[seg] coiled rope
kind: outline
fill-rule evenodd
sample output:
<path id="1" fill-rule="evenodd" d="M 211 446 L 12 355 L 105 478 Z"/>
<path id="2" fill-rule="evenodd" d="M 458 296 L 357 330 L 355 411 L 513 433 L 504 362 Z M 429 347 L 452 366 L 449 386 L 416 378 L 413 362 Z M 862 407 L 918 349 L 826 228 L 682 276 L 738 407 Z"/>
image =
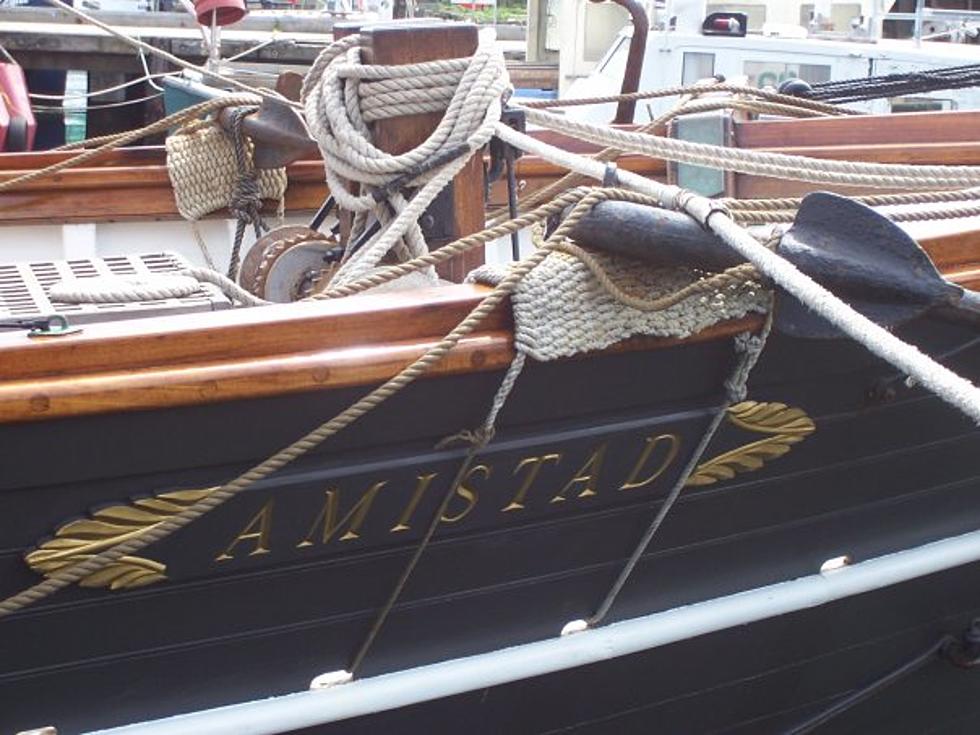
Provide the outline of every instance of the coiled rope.
<path id="1" fill-rule="evenodd" d="M 501 97 L 510 85 L 501 51 L 482 44 L 473 57 L 398 66 L 369 66 L 361 63 L 358 34 L 336 41 L 321 52 L 304 80 L 302 99 L 308 125 L 322 152 L 327 182 L 340 207 L 356 213 L 349 242 L 355 242 L 366 229 L 368 213 L 373 213 L 385 227 L 356 253 L 348 252 L 333 279 L 338 284 L 366 274 L 394 247 L 403 261 L 428 252 L 418 219 L 440 191 L 453 179 L 469 159 L 489 141 L 501 112 Z M 368 122 L 395 116 L 446 110 L 438 126 L 421 145 L 405 153 L 394 156 L 379 149 L 372 142 Z M 418 191 L 409 200 L 402 190 L 418 187 Z"/>

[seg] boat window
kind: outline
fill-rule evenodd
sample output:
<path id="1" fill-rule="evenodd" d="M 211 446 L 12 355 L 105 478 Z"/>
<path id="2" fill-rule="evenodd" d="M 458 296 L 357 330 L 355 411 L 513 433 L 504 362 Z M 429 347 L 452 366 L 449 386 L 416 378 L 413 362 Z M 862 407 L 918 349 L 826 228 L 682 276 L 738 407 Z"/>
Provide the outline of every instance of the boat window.
<path id="1" fill-rule="evenodd" d="M 787 79 L 798 78 L 810 83 L 817 83 L 829 81 L 831 76 L 831 66 L 822 64 L 789 63 L 765 61 L 745 61 L 743 71 L 750 85 L 760 87 L 770 86 L 775 87 Z"/>
<path id="2" fill-rule="evenodd" d="M 955 101 L 951 99 L 942 99 L 926 97 L 896 97 L 889 100 L 890 106 L 892 112 L 918 112 L 952 110 L 956 110 L 957 106 Z"/>
<path id="3" fill-rule="evenodd" d="M 716 12 L 738 12 L 746 14 L 748 21 L 748 31 L 753 32 L 761 32 L 762 28 L 766 21 L 767 8 L 765 4 L 749 3 L 708 3 L 706 7 L 706 15 Z"/>
<path id="4" fill-rule="evenodd" d="M 693 84 L 699 80 L 708 78 L 714 76 L 714 66 L 715 56 L 713 53 L 691 52 L 683 52 L 682 75 L 681 85 L 688 85 Z"/>
<path id="5" fill-rule="evenodd" d="M 862 3 L 832 3 L 830 11 L 830 18 L 825 20 L 830 20 L 832 28 L 824 30 L 832 30 L 838 32 L 845 32 L 850 31 L 854 20 L 860 18 L 862 14 Z M 815 8 L 813 3 L 800 5 L 800 25 L 805 28 L 809 27 Z"/>

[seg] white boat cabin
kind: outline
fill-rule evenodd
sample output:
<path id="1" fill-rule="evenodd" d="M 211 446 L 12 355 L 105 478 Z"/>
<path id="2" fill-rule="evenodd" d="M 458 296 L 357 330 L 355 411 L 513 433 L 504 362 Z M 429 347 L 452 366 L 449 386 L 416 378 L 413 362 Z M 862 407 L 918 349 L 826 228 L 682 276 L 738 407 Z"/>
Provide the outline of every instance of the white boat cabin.
<path id="1" fill-rule="evenodd" d="M 646 44 L 640 86 L 641 91 L 690 84 L 717 74 L 729 81 L 775 87 L 788 78 L 798 78 L 811 83 L 860 78 L 980 63 L 980 45 L 876 38 L 851 34 L 832 37 L 808 35 L 804 27 L 785 24 L 763 27 L 763 33 L 752 33 L 752 20 L 746 35 L 705 35 L 700 31 L 704 16 L 689 13 L 676 15 L 676 24 L 664 30 L 651 29 Z M 572 80 L 561 96 L 584 98 L 618 93 L 626 66 L 633 27 L 629 24 L 620 31 L 607 51 L 588 76 Z M 854 108 L 876 113 L 980 108 L 980 89 L 969 88 L 931 92 L 851 104 Z M 606 123 L 613 118 L 614 104 L 569 108 L 567 114 Z M 674 102 L 670 97 L 637 104 L 635 122 L 642 123 L 666 110 Z M 575 62 L 562 60 L 563 82 L 575 76 Z M 736 9 L 736 4 L 725 4 Z"/>

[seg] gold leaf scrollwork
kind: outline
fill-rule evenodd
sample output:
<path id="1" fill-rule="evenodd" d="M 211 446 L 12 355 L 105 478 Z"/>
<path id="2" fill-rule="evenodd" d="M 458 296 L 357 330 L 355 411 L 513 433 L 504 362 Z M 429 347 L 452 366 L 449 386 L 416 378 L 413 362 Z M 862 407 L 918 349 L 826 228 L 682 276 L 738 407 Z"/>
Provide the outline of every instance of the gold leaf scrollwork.
<path id="1" fill-rule="evenodd" d="M 135 499 L 131 504 L 110 506 L 91 512 L 89 518 L 74 520 L 58 528 L 54 537 L 46 541 L 25 556 L 25 560 L 32 570 L 47 576 L 86 560 L 105 550 L 142 534 L 176 515 L 213 492 L 216 488 L 171 491 L 154 497 Z M 124 556 L 80 580 L 81 587 L 119 589 L 141 587 L 167 579 L 165 564 L 138 556 Z"/>
<path id="2" fill-rule="evenodd" d="M 769 436 L 733 449 L 703 462 L 698 466 L 687 481 L 686 486 L 693 487 L 708 485 L 732 478 L 741 473 L 760 469 L 765 463 L 786 454 L 794 444 L 801 442 L 816 429 L 814 422 L 803 410 L 775 402 L 746 401 L 729 407 L 727 418 L 731 424 L 751 432 Z"/>

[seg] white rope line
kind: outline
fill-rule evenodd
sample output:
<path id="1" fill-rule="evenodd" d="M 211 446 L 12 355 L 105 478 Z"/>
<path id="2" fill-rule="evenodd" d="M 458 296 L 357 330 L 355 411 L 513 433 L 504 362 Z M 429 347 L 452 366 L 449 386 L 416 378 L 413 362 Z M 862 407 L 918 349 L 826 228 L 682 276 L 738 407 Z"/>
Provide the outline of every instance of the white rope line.
<path id="1" fill-rule="evenodd" d="M 70 101 L 86 99 L 103 95 L 152 80 L 174 76 L 178 76 L 180 72 L 163 72 L 154 74 L 145 74 L 139 78 L 91 92 L 72 92 L 59 95 L 36 93 L 29 93 L 29 97 L 33 99 L 59 101 Z"/>
<path id="2" fill-rule="evenodd" d="M 271 303 L 256 297 L 220 273 L 207 268 L 189 267 L 174 273 L 155 273 L 139 276 L 113 276 L 78 278 L 53 284 L 48 295 L 52 301 L 66 303 L 123 303 L 185 298 L 200 293 L 202 283 L 212 284 L 233 302 L 249 306 L 265 305 Z"/>
<path id="3" fill-rule="evenodd" d="M 684 191 L 677 187 L 663 185 L 627 171 L 619 171 L 618 176 L 623 185 L 657 198 L 666 207 L 685 211 L 713 232 L 758 269 L 761 273 L 846 334 L 945 401 L 980 423 L 980 390 L 969 382 L 861 314 L 797 269 L 793 264 L 768 249 L 732 220 L 726 211 L 710 200 Z M 497 124 L 496 135 L 506 142 L 556 164 L 601 181 L 607 169 L 603 163 L 567 152 L 518 132 L 503 124 Z"/>
<path id="4" fill-rule="evenodd" d="M 537 110 L 526 109 L 527 119 L 535 123 L 587 141 L 668 160 L 735 171 L 743 173 L 814 182 L 882 188 L 961 188 L 980 184 L 980 167 L 857 163 L 708 145 L 602 127 Z"/>

